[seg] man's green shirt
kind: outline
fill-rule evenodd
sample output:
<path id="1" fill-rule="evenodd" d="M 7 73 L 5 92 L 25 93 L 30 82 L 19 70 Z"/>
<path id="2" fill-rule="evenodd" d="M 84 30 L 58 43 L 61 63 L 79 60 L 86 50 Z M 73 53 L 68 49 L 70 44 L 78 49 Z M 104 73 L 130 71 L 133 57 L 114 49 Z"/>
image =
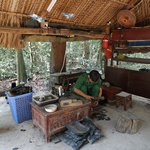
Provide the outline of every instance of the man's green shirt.
<path id="1" fill-rule="evenodd" d="M 89 82 L 88 77 L 89 74 L 85 73 L 81 75 L 80 76 L 76 82 L 74 86 L 74 88 L 80 89 L 82 85 L 84 85 L 88 87 L 89 90 L 92 86 L 97 85 L 98 85 L 100 89 L 101 87 L 101 82 L 99 78 L 96 82 L 91 82 L 93 83 Z"/>

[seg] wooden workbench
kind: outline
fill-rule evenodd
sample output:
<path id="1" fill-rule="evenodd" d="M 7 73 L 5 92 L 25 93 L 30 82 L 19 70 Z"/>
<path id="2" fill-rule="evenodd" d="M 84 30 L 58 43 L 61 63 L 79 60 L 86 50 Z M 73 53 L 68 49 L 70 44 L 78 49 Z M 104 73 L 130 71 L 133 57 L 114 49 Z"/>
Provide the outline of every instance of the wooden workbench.
<path id="1" fill-rule="evenodd" d="M 45 111 L 44 106 L 42 107 L 39 106 L 33 102 L 31 103 L 32 113 L 32 117 L 33 125 L 37 127 L 44 133 L 46 140 L 46 142 L 49 142 L 50 140 L 51 135 L 53 135 L 62 131 L 65 130 L 65 125 L 68 123 L 79 120 L 82 120 L 83 117 L 90 117 L 91 106 L 91 102 L 86 100 L 83 100 L 83 105 L 79 106 L 63 107 L 65 108 L 59 107 L 61 106 L 57 103 L 58 108 L 57 111 L 53 112 L 54 113 L 49 113 Z"/>

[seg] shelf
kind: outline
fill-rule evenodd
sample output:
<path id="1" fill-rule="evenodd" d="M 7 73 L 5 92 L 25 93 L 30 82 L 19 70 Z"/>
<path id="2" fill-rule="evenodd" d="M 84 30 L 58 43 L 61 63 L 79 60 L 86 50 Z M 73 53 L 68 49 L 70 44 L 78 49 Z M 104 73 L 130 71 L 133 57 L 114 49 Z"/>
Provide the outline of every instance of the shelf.
<path id="1" fill-rule="evenodd" d="M 115 52 L 124 53 L 130 53 L 128 54 L 135 53 L 139 53 L 137 52 L 145 53 L 150 52 L 150 47 L 127 47 L 123 48 L 117 47 L 113 50 L 115 54 Z"/>
<path id="2" fill-rule="evenodd" d="M 149 51 L 150 51 L 150 46 L 129 46 L 127 47 L 116 47 L 113 49 L 117 51 L 124 50 L 135 50 L 136 51 L 138 49 L 144 50 L 142 49 Z"/>
<path id="3" fill-rule="evenodd" d="M 113 60 L 118 61 L 130 62 L 139 63 L 150 64 L 150 59 L 134 58 L 125 58 L 121 59 L 117 58 L 113 58 Z"/>

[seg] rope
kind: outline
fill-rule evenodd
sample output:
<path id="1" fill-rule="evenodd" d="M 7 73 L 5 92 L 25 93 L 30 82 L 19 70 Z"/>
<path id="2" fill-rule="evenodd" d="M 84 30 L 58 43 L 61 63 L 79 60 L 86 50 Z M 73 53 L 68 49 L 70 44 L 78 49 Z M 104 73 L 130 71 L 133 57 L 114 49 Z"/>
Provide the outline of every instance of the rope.
<path id="1" fill-rule="evenodd" d="M 61 73 L 64 67 L 66 55 L 66 50 L 65 52 L 63 62 L 60 72 Z"/>

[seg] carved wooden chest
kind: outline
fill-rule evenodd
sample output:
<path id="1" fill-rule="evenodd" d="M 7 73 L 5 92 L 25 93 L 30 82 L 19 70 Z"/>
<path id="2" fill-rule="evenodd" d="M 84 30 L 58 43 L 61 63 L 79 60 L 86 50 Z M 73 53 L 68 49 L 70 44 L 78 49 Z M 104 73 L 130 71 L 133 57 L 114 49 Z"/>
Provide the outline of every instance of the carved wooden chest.
<path id="1" fill-rule="evenodd" d="M 50 113 L 46 112 L 43 105 L 43 107 L 40 107 L 34 103 L 31 103 L 32 113 L 32 115 L 33 125 L 39 128 L 44 134 L 47 142 L 51 141 L 50 140 L 50 136 L 60 132 L 64 130 L 65 130 L 65 125 L 68 123 L 78 120 L 82 120 L 83 117 L 90 117 L 91 106 L 91 102 L 84 100 L 84 101 L 83 105 L 77 106 L 68 107 L 64 108 L 60 107 L 59 103 L 58 105 L 57 103 L 58 107 L 58 108 L 56 112 Z"/>

